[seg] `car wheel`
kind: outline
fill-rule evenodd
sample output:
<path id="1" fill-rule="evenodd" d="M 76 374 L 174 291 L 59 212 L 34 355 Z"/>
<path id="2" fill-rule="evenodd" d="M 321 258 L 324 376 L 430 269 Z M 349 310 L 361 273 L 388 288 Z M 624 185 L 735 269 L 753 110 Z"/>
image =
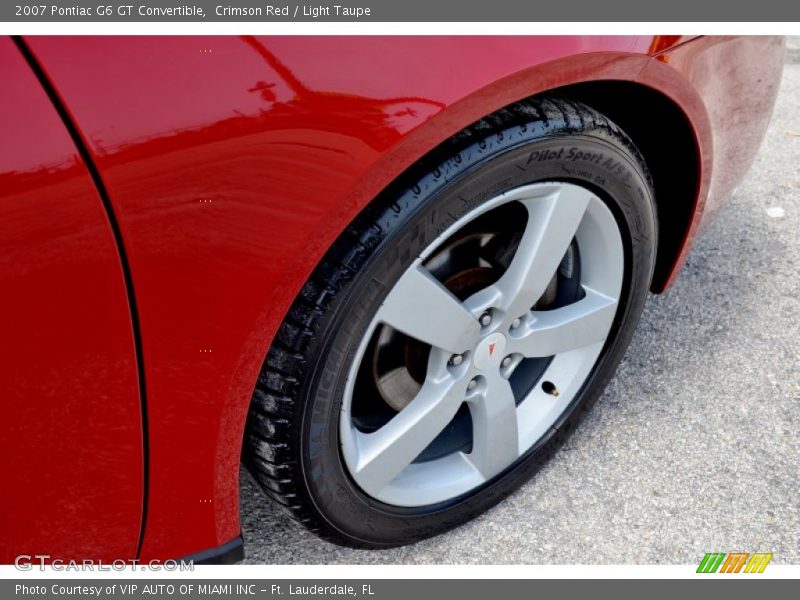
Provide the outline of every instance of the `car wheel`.
<path id="1" fill-rule="evenodd" d="M 248 421 L 243 459 L 266 492 L 305 525 L 330 541 L 357 547 L 384 547 L 409 543 L 448 530 L 487 510 L 530 478 L 572 430 L 603 389 L 629 344 L 650 283 L 655 255 L 656 223 L 652 190 L 647 169 L 634 145 L 613 123 L 587 106 L 559 99 L 539 99 L 507 108 L 454 137 L 421 167 L 370 205 L 332 247 L 299 295 L 277 333 L 258 380 Z"/>

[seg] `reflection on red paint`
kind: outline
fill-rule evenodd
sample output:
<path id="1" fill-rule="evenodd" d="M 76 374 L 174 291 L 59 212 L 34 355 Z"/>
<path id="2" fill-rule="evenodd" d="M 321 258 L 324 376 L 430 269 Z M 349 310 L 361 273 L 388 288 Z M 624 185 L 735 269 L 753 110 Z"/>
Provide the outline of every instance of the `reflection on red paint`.
<path id="1" fill-rule="evenodd" d="M 697 36 L 665 35 L 659 35 L 653 37 L 652 41 L 648 50 L 648 54 L 652 56 L 656 55 L 676 46 L 692 39 Z M 667 63 L 667 60 L 662 61 Z"/>
<path id="2" fill-rule="evenodd" d="M 54 558 L 97 557 L 107 559 L 135 557 L 142 507 L 141 421 L 134 346 L 124 283 L 114 239 L 92 181 L 61 121 L 37 81 L 9 39 L 0 39 L 0 67 L 5 85 L 0 100 L 0 346 L 0 388 L 3 412 L 0 422 L 0 468 L 3 478 L 0 500 L 0 563 L 9 564 L 19 554 L 47 554 Z"/>

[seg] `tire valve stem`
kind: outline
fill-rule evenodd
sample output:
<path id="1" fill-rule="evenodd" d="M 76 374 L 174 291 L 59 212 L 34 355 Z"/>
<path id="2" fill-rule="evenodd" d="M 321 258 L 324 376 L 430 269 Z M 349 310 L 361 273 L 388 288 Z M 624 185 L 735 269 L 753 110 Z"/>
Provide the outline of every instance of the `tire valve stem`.
<path id="1" fill-rule="evenodd" d="M 551 381 L 546 381 L 542 383 L 542 389 L 545 393 L 555 397 L 559 397 L 559 392 L 556 387 Z"/>

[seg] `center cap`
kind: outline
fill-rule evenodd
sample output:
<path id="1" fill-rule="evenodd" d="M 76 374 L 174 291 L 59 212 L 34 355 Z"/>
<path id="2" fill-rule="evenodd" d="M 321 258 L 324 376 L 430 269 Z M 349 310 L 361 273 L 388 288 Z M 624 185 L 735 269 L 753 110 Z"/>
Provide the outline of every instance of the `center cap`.
<path id="1" fill-rule="evenodd" d="M 497 367 L 503 359 L 506 342 L 505 336 L 500 333 L 493 333 L 482 340 L 478 345 L 474 353 L 474 357 L 473 361 L 476 368 L 480 370 L 485 370 L 489 368 Z"/>

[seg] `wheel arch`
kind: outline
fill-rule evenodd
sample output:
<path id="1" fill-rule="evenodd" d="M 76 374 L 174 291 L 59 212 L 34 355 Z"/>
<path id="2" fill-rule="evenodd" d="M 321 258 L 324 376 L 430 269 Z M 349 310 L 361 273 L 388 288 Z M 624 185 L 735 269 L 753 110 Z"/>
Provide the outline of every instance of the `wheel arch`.
<path id="1" fill-rule="evenodd" d="M 361 210 L 380 197 L 403 187 L 418 172 L 439 162 L 440 156 L 459 146 L 459 135 L 476 122 L 494 117 L 510 106 L 544 96 L 554 96 L 581 102 L 601 112 L 622 129 L 640 150 L 653 176 L 659 231 L 656 264 L 650 290 L 656 293 L 664 292 L 680 269 L 684 248 L 691 243 L 694 230 L 700 222 L 709 185 L 712 161 L 711 130 L 705 104 L 697 91 L 682 74 L 654 58 L 630 55 L 608 56 L 611 52 L 582 59 L 590 64 L 601 59 L 594 72 L 581 69 L 576 57 L 556 61 L 497 81 L 449 106 L 412 131 L 394 148 L 379 160 L 363 185 L 353 190 L 351 197 Z M 395 173 L 381 188 L 369 190 L 376 182 L 385 178 L 387 169 Z M 559 71 L 559 79 L 548 85 L 554 71 Z M 341 230 L 355 217 L 353 213 Z M 686 174 L 675 178 L 675 173 Z"/>
<path id="2" fill-rule="evenodd" d="M 651 290 L 655 292 L 663 291 L 677 262 L 696 211 L 701 171 L 700 150 L 692 123 L 682 109 L 672 100 L 655 89 L 636 82 L 620 80 L 601 80 L 570 85 L 553 91 L 559 95 L 582 102 L 596 109 L 618 125 L 632 140 L 642 154 L 652 175 L 659 230 L 656 261 Z"/>

